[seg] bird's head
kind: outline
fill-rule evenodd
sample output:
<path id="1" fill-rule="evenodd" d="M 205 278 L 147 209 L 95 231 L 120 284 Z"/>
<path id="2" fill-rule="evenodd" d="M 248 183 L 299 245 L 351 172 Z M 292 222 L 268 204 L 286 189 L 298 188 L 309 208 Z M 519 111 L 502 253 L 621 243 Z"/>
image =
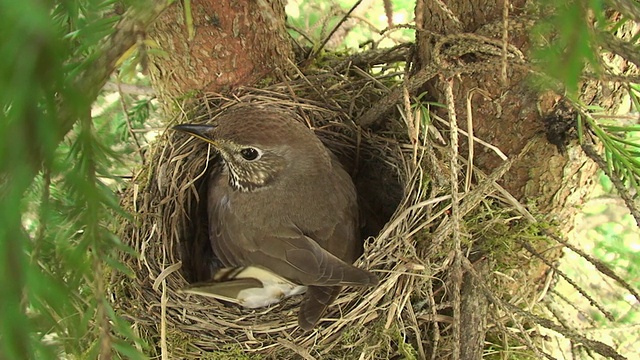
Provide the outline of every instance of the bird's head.
<path id="1" fill-rule="evenodd" d="M 258 113 L 254 110 L 247 113 L 233 113 L 229 115 L 219 117 L 214 125 L 204 125 L 188 124 L 176 125 L 173 129 L 189 134 L 210 144 L 218 151 L 227 167 L 229 174 L 230 185 L 235 189 L 241 191 L 252 191 L 269 186 L 280 177 L 282 172 L 289 168 L 289 172 L 300 170 L 308 165 L 315 166 L 315 164 L 306 164 L 309 160 L 305 153 L 315 153 L 313 146 L 321 145 L 311 130 L 307 128 L 296 120 L 274 115 L 272 111 L 263 111 Z"/>

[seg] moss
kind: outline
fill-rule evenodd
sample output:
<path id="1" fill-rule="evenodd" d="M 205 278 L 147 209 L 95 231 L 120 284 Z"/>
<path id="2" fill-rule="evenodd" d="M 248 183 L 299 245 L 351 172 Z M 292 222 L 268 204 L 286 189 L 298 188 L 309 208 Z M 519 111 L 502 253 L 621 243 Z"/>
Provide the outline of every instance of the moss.
<path id="1" fill-rule="evenodd" d="M 397 352 L 401 357 L 402 359 L 409 360 L 414 360 L 418 359 L 418 353 L 411 343 L 409 343 L 403 333 L 395 326 L 389 330 L 393 343 L 395 343 L 397 347 Z"/>
<path id="2" fill-rule="evenodd" d="M 487 332 L 485 343 L 485 353 L 482 359 L 497 360 L 507 359 L 526 360 L 538 359 L 538 356 L 533 351 L 522 344 L 522 341 L 513 337 L 508 337 L 505 343 L 505 334 L 496 330 L 498 332 Z"/>
<path id="3" fill-rule="evenodd" d="M 474 238 L 468 241 L 466 245 L 473 245 L 484 255 L 490 258 L 495 264 L 495 270 L 502 271 L 522 268 L 520 267 L 531 262 L 530 255 L 527 251 L 523 249 L 521 243 L 525 241 L 537 249 L 544 248 L 550 244 L 550 240 L 539 231 L 545 224 L 534 224 L 524 219 L 513 210 L 499 209 L 500 204 L 495 204 L 491 201 L 484 201 L 484 206 L 478 207 L 479 211 L 465 218 L 468 232 L 474 234 Z"/>
<path id="4" fill-rule="evenodd" d="M 339 339 L 339 345 L 334 348 L 335 350 L 326 356 L 326 358 L 335 359 L 346 359 L 359 358 L 362 353 L 367 353 L 373 359 L 384 359 L 389 358 L 388 354 L 396 353 L 395 349 L 392 348 L 393 342 L 381 321 L 378 321 L 367 325 L 366 330 L 360 327 L 348 327 L 341 335 Z"/>
<path id="5" fill-rule="evenodd" d="M 259 360 L 264 358 L 258 354 L 247 352 L 245 348 L 239 343 L 228 343 L 223 345 L 218 349 L 210 351 L 205 351 L 193 345 L 199 340 L 192 335 L 176 329 L 168 329 L 167 334 L 167 338 L 168 352 L 173 356 L 181 355 L 185 358 L 192 358 L 216 360 Z"/>

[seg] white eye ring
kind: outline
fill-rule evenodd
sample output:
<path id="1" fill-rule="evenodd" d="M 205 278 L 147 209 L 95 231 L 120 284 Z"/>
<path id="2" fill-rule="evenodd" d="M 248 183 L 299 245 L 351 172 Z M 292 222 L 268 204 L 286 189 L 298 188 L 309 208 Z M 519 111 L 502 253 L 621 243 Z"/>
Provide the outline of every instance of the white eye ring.
<path id="1" fill-rule="evenodd" d="M 248 161 L 253 161 L 258 160 L 260 159 L 262 155 L 262 151 L 256 148 L 251 147 L 247 147 L 240 150 L 240 154 L 242 158 Z"/>

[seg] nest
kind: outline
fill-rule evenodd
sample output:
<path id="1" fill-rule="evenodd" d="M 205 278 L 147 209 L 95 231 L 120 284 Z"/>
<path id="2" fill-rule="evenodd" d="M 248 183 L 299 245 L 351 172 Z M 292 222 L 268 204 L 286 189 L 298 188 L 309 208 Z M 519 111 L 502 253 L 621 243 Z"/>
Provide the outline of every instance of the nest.
<path id="1" fill-rule="evenodd" d="M 157 141 L 152 161 L 155 165 L 149 172 L 140 174 L 126 199 L 132 200 L 126 206 L 139 215 L 136 224 L 126 227 L 123 236 L 138 253 L 140 257 L 126 257 L 125 261 L 135 270 L 136 278 L 133 284 L 119 285 L 125 287 L 119 296 L 128 298 L 125 304 L 136 305 L 129 308 L 119 301 L 123 312 L 134 319 L 143 332 L 155 336 L 161 348 L 167 347 L 172 357 L 199 358 L 206 354 L 227 354 L 234 349 L 277 356 L 283 349 L 279 344 L 299 350 L 314 344 L 330 349 L 345 330 L 365 337 L 369 326 L 380 317 L 376 309 L 394 283 L 383 280 L 376 289 L 346 289 L 325 315 L 317 331 L 305 333 L 297 328 L 296 314 L 301 297 L 293 298 L 269 308 L 248 310 L 199 296 L 182 294 L 178 291 L 190 283 L 209 280 L 212 269 L 218 266 L 207 239 L 206 208 L 206 174 L 218 164 L 218 159 L 204 142 L 196 141 L 169 130 Z M 409 201 L 403 195 L 410 176 L 406 171 L 402 149 L 403 140 L 358 130 L 352 120 L 366 110 L 366 105 L 384 93 L 384 86 L 367 78 L 355 82 L 337 81 L 335 77 L 317 76 L 310 84 L 309 79 L 271 86 L 265 89 L 244 88 L 235 93 L 233 99 L 208 94 L 196 107 L 184 112 L 174 123 L 209 123 L 228 108 L 243 104 L 281 109 L 298 114 L 300 120 L 312 128 L 327 147 L 336 154 L 353 177 L 366 225 L 361 230 L 362 240 L 366 239 L 365 252 L 356 265 L 376 271 L 384 278 L 398 257 L 407 251 L 398 233 L 402 231 L 398 223 L 385 229 L 385 236 L 374 238 L 391 218 L 401 201 Z"/>
<path id="2" fill-rule="evenodd" d="M 230 107 L 242 104 L 280 108 L 295 113 L 314 130 L 329 149 L 337 154 L 354 179 L 367 225 L 363 230 L 364 254 L 355 265 L 374 271 L 381 279 L 378 287 L 345 289 L 314 330 L 306 333 L 297 328 L 297 310 L 301 297 L 295 297 L 268 308 L 253 310 L 227 305 L 209 298 L 184 294 L 178 291 L 190 283 L 207 279 L 216 263 L 207 238 L 205 199 L 207 171 L 217 165 L 215 156 L 204 142 L 191 140 L 173 131 L 167 131 L 157 140 L 152 156 L 153 166 L 139 175 L 125 197 L 125 207 L 135 213 L 136 222 L 123 227 L 122 235 L 138 256 L 125 255 L 124 260 L 135 272 L 135 279 L 120 277 L 111 283 L 118 310 L 134 322 L 139 333 L 171 358 L 249 358 L 253 355 L 278 359 L 295 357 L 308 358 L 387 358 L 438 353 L 438 358 L 446 357 L 460 339 L 451 339 L 451 308 L 458 306 L 471 318 L 461 320 L 470 326 L 484 326 L 493 319 L 486 313 L 487 304 L 473 302 L 487 297 L 476 294 L 487 290 L 454 268 L 477 272 L 487 271 L 481 255 L 487 251 L 507 251 L 511 269 L 532 267 L 530 258 L 516 257 L 503 236 L 506 232 L 516 237 L 527 231 L 504 202 L 486 199 L 489 189 L 479 189 L 472 195 L 484 203 L 485 211 L 469 212 L 467 232 L 483 234 L 485 247 L 463 245 L 467 257 L 460 259 L 453 256 L 454 243 L 442 241 L 450 235 L 450 191 L 447 187 L 448 162 L 447 153 L 434 150 L 426 141 L 419 146 L 409 138 L 405 119 L 397 112 L 374 132 L 358 129 L 353 122 L 386 93 L 385 80 L 358 73 L 354 78 L 323 74 L 258 89 L 246 88 L 236 91 L 232 99 L 208 94 L 197 106 L 184 111 L 173 123 L 207 123 Z M 515 286 L 498 281 L 493 285 L 522 298 L 538 297 L 537 287 Z M 493 317 L 499 331 L 504 331 L 510 319 L 497 312 Z M 463 299 L 451 297 L 451 286 L 460 286 Z M 526 281 L 524 271 L 509 275 L 512 279 Z"/>

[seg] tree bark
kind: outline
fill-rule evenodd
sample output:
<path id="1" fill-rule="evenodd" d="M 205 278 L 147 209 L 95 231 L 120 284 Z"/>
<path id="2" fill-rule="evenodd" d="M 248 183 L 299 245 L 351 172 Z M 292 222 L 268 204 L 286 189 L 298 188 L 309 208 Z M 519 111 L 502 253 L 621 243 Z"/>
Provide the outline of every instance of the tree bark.
<path id="1" fill-rule="evenodd" d="M 161 15 L 150 32 L 151 38 L 155 40 L 162 51 L 161 55 L 152 56 L 153 65 L 149 68 L 155 87 L 164 103 L 169 103 L 195 91 L 219 93 L 224 93 L 239 86 L 250 85 L 266 77 L 278 77 L 278 71 L 284 71 L 291 66 L 293 55 L 285 25 L 284 1 L 280 0 L 267 1 L 241 0 L 237 1 L 201 0 L 190 0 L 190 9 L 183 8 L 186 2 L 178 1 Z"/>

